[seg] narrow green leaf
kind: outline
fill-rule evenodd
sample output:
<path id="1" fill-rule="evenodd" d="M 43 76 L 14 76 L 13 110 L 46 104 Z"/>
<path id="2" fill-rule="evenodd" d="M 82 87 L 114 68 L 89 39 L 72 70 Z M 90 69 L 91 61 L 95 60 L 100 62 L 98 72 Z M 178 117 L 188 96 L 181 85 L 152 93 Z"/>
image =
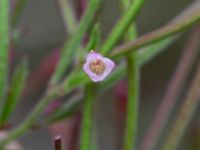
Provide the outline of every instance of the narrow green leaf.
<path id="1" fill-rule="evenodd" d="M 16 70 L 13 76 L 13 77 L 10 89 L 4 105 L 3 110 L 0 117 L 0 125 L 4 124 L 9 118 L 11 114 L 15 108 L 20 98 L 20 94 L 21 95 L 24 88 L 25 83 L 27 76 L 28 71 L 27 66 L 27 65 L 26 61 L 23 61 Z"/>
<path id="2" fill-rule="evenodd" d="M 9 41 L 9 0 L 0 0 L 0 109 L 2 109 L 2 105 L 5 94 L 7 78 L 8 74 L 8 51 L 9 45 L 8 47 Z"/>
<path id="3" fill-rule="evenodd" d="M 128 9 L 117 23 L 110 34 L 107 39 L 103 45 L 100 49 L 101 53 L 106 54 L 111 51 L 116 44 L 123 38 L 123 35 L 131 24 L 134 22 L 137 16 L 145 2 L 145 0 L 134 0 L 133 4 L 130 5 L 129 9 Z"/>
<path id="4" fill-rule="evenodd" d="M 87 44 L 84 49 L 84 52 L 87 52 L 91 50 L 94 50 L 99 47 L 100 43 L 100 29 L 99 24 L 95 24 L 94 28 L 92 30 L 89 38 L 89 42 Z"/>
<path id="5" fill-rule="evenodd" d="M 76 53 L 81 43 L 81 39 L 82 40 L 85 33 L 89 28 L 93 22 L 95 15 L 97 11 L 100 6 L 100 0 L 90 0 L 88 6 L 84 15 L 81 20 L 81 21 L 76 31 L 70 40 L 66 43 L 65 44 L 62 50 L 62 54 L 60 60 L 60 61 L 54 75 L 53 76 L 50 83 L 51 85 L 55 85 L 61 78 L 64 72 L 69 66 L 75 56 Z"/>
<path id="6" fill-rule="evenodd" d="M 7 143 L 19 136 L 23 134 L 23 133 L 29 129 L 34 122 L 36 118 L 42 111 L 47 104 L 53 99 L 54 99 L 59 96 L 58 92 L 57 90 L 61 91 L 60 90 L 60 87 L 59 89 L 51 91 L 51 92 L 43 98 L 38 105 L 34 110 L 25 121 L 24 124 L 23 124 L 14 130 L 15 131 L 10 132 L 9 136 L 7 136 L 4 140 L 0 142 L 0 147 L 5 145 Z M 89 83 L 90 81 L 89 79 L 83 71 L 81 70 L 82 71 L 72 72 L 74 73 L 70 75 L 70 79 L 69 77 L 65 79 L 64 84 L 63 82 L 62 87 L 64 87 L 64 91 L 65 93 L 72 90 L 78 86 L 79 86 L 82 84 Z M 78 83 L 77 81 L 76 83 L 76 79 L 79 79 Z M 73 87 L 72 88 L 69 86 L 73 85 Z M 76 84 L 73 84 L 74 83 Z"/>
<path id="7" fill-rule="evenodd" d="M 60 87 L 55 87 L 57 88 L 52 89 L 40 100 L 35 108 L 28 116 L 23 122 L 22 124 L 17 127 L 13 130 L 9 132 L 9 133 L 5 138 L 0 141 L 0 148 L 3 147 L 7 144 L 15 139 L 21 135 L 29 130 L 33 125 L 37 119 L 37 118 L 43 111 L 46 106 L 54 99 L 58 98 L 60 94 L 59 93 L 60 89 L 61 91 Z"/>
<path id="8" fill-rule="evenodd" d="M 141 67 L 148 61 L 154 58 L 157 54 L 161 52 L 175 40 L 175 37 L 172 37 L 150 45 L 138 51 L 137 52 L 137 65 L 139 65 Z M 101 93 L 107 90 L 117 83 L 117 82 L 125 77 L 126 73 L 125 63 L 121 62 L 117 67 L 112 73 L 110 76 L 109 76 L 102 82 L 98 85 L 98 89 L 99 93 Z M 78 103 L 74 103 L 74 105 L 73 107 L 73 103 L 69 102 L 69 105 L 68 102 L 56 112 L 55 111 L 55 115 L 51 116 L 50 116 L 49 120 L 52 120 L 48 122 L 56 122 L 65 119 L 74 114 L 71 112 L 75 112 L 78 107 L 76 106 L 82 104 L 77 102 L 81 100 L 80 99 L 79 97 L 78 99 L 76 95 L 74 98 L 75 100 L 73 101 Z M 70 77 L 67 78 L 65 84 L 64 82 L 65 88 L 66 91 L 69 87 L 73 87 L 71 90 L 76 87 L 84 83 L 86 83 L 90 82 L 89 78 L 83 74 L 86 74 L 82 71 L 72 74 Z M 147 53 L 145 52 L 148 51 Z"/>
<path id="9" fill-rule="evenodd" d="M 157 54 L 165 50 L 176 38 L 175 37 L 171 37 L 169 38 L 161 41 L 150 45 L 145 47 L 146 48 L 141 49 L 136 53 L 137 55 L 136 60 L 137 58 L 137 65 L 141 67 L 147 62 L 157 56 Z M 98 88 L 99 93 L 105 92 L 107 90 L 114 86 L 117 82 L 125 77 L 126 73 L 125 63 L 123 62 L 119 64 L 118 64 L 116 69 L 113 71 L 111 75 L 106 78 L 103 82 L 99 83 Z M 74 114 L 72 113 L 76 111 L 78 107 L 76 106 L 82 104 L 77 102 L 81 100 L 80 99 L 79 97 L 78 99 L 76 95 L 74 98 L 74 103 L 70 101 L 65 103 L 63 107 L 61 107 L 56 113 L 55 111 L 55 115 L 49 117 L 48 122 L 56 122 L 65 119 L 70 116 Z M 64 83 L 65 89 L 67 91 L 70 87 L 70 91 L 84 83 L 89 83 L 90 79 L 87 77 L 83 71 L 77 71 L 76 73 L 72 73 L 66 80 Z"/>
<path id="10" fill-rule="evenodd" d="M 56 0 L 56 2 L 57 2 L 60 9 L 61 15 L 63 17 L 64 23 L 66 27 L 64 27 L 68 30 L 69 34 L 73 33 L 76 27 L 76 21 L 75 17 L 74 10 L 73 10 L 69 0 Z"/>
<path id="11" fill-rule="evenodd" d="M 69 117 L 74 114 L 82 103 L 81 97 L 82 99 L 82 94 L 77 94 L 79 95 L 75 95 L 63 105 L 53 114 L 48 117 L 46 122 L 49 123 L 60 121 L 65 119 Z M 123 63 L 119 65 L 108 78 L 98 85 L 98 94 L 104 92 L 110 88 L 115 84 L 121 79 L 124 77 L 125 77 L 125 64 Z M 81 83 L 79 81 L 80 81 L 83 82 L 82 80 L 85 80 L 85 83 L 89 83 L 89 79 L 87 76 L 87 80 L 84 79 L 82 79 L 86 77 L 81 78 L 81 74 L 78 82 L 76 82 L 74 84 L 70 86 L 68 85 L 67 87 L 74 87 L 79 86 L 77 85 Z M 75 82 L 73 81 L 77 81 L 77 78 L 73 78 L 76 76 L 71 76 L 71 83 L 73 83 Z M 83 72 L 82 72 L 83 74 L 85 73 Z"/>
<path id="12" fill-rule="evenodd" d="M 121 56 L 123 56 L 131 52 L 133 52 L 133 49 L 138 49 L 156 42 L 161 41 L 167 38 L 175 35 L 188 29 L 195 24 L 199 22 L 200 22 L 200 5 L 197 5 L 197 6 L 194 4 L 187 9 L 185 10 L 188 10 L 188 14 L 186 14 L 183 16 L 176 17 L 174 20 L 165 26 L 159 29 L 141 37 L 134 40 L 126 43 L 114 49 L 111 55 L 111 57 L 115 58 Z"/>
<path id="13" fill-rule="evenodd" d="M 86 83 L 90 82 L 90 80 L 88 76 L 81 70 L 81 71 L 72 72 L 63 83 L 63 85 L 64 91 L 68 91 L 69 92 L 75 88 Z"/>
<path id="14" fill-rule="evenodd" d="M 157 54 L 161 52 L 166 49 L 166 47 L 170 45 L 175 39 L 174 37 L 168 39 L 159 41 L 159 42 L 152 44 L 149 45 L 144 48 L 137 51 L 136 52 L 137 58 L 136 56 L 137 61 L 137 65 L 141 67 L 148 61 L 152 59 L 157 56 Z M 64 89 L 67 90 L 70 88 L 70 90 L 72 90 L 78 86 L 82 85 L 82 84 L 90 82 L 90 80 L 87 76 L 81 69 L 81 71 L 77 71 L 72 72 L 70 76 L 69 76 L 64 80 L 63 85 Z M 99 84 L 102 88 L 102 91 L 111 87 L 118 81 L 124 77 L 125 77 L 126 70 L 125 67 L 124 63 L 120 64 L 117 67 L 106 80 Z"/>
<path id="15" fill-rule="evenodd" d="M 101 39 L 100 34 L 100 28 L 98 23 L 96 23 L 92 28 L 91 33 L 90 31 L 89 39 L 85 47 L 84 48 L 83 50 L 82 48 L 77 52 L 76 56 L 78 61 L 82 60 L 81 61 L 85 59 L 85 57 L 86 53 L 87 53 L 92 50 L 97 50 L 99 48 Z"/>

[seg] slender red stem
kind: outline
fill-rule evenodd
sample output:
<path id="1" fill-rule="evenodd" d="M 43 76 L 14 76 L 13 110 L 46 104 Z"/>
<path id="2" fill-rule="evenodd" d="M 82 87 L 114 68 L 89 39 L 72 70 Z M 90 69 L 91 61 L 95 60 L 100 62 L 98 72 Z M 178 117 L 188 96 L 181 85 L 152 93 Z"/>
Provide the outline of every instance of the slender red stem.
<path id="1" fill-rule="evenodd" d="M 162 150 L 175 150 L 177 147 L 180 141 L 183 136 L 185 130 L 192 118 L 199 105 L 200 99 L 200 91 L 199 93 L 200 85 L 200 61 L 197 67 L 197 71 L 196 71 L 191 85 L 187 93 L 187 95 L 183 103 L 180 107 L 180 109 L 175 119 L 172 127 L 166 139 L 165 138 L 165 142 L 163 145 Z"/>
<path id="2" fill-rule="evenodd" d="M 163 128 L 168 120 L 170 114 L 176 103 L 177 98 L 181 90 L 192 65 L 192 63 L 197 53 L 198 49 L 198 45 L 200 36 L 199 31 L 200 33 L 200 27 L 193 30 L 190 37 L 186 47 L 181 57 L 179 64 L 178 64 L 172 77 L 166 90 L 164 97 L 162 101 L 152 124 L 146 135 L 141 147 L 140 150 L 149 150 L 153 149 L 156 143 L 159 138 Z"/>

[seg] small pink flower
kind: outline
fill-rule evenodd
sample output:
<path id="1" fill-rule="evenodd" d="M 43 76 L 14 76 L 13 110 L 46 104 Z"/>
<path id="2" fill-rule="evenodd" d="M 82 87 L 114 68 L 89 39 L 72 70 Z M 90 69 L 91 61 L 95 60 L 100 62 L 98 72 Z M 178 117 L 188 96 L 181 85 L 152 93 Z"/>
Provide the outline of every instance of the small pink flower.
<path id="1" fill-rule="evenodd" d="M 115 66 L 115 64 L 111 59 L 104 57 L 100 54 L 96 52 L 92 51 L 87 55 L 85 64 L 83 65 L 83 69 L 87 74 L 93 82 L 98 82 L 103 80 L 108 76 Z"/>

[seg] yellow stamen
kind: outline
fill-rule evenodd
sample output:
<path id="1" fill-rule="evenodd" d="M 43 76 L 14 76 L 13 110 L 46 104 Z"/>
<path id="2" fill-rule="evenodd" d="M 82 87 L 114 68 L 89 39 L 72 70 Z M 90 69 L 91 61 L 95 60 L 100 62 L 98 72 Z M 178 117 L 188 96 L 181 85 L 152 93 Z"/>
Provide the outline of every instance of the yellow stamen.
<path id="1" fill-rule="evenodd" d="M 94 73 L 99 75 L 103 73 L 105 69 L 105 65 L 104 64 L 101 60 L 97 59 L 93 61 L 89 64 L 90 69 L 94 72 Z"/>

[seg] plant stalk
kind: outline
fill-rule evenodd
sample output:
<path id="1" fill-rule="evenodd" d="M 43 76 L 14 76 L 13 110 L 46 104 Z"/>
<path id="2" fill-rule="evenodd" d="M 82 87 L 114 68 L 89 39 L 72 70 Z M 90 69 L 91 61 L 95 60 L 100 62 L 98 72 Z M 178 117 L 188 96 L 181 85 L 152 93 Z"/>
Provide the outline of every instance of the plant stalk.
<path id="1" fill-rule="evenodd" d="M 197 67 L 197 71 L 193 80 L 191 87 L 190 87 L 186 98 L 184 102 L 180 108 L 180 110 L 170 131 L 168 135 L 162 148 L 162 150 L 175 150 L 183 135 L 185 130 L 189 123 L 192 118 L 192 117 L 199 105 L 200 97 L 200 91 L 199 93 L 200 85 L 200 62 L 199 65 Z"/>
<path id="2" fill-rule="evenodd" d="M 80 145 L 80 150 L 90 150 L 92 147 L 92 138 L 91 140 L 92 132 L 92 125 L 93 107 L 95 100 L 94 102 L 95 97 L 94 92 L 94 88 L 92 84 L 93 83 L 88 83 L 86 87 L 86 93 L 85 100 L 83 108 L 83 117 L 81 130 Z"/>

